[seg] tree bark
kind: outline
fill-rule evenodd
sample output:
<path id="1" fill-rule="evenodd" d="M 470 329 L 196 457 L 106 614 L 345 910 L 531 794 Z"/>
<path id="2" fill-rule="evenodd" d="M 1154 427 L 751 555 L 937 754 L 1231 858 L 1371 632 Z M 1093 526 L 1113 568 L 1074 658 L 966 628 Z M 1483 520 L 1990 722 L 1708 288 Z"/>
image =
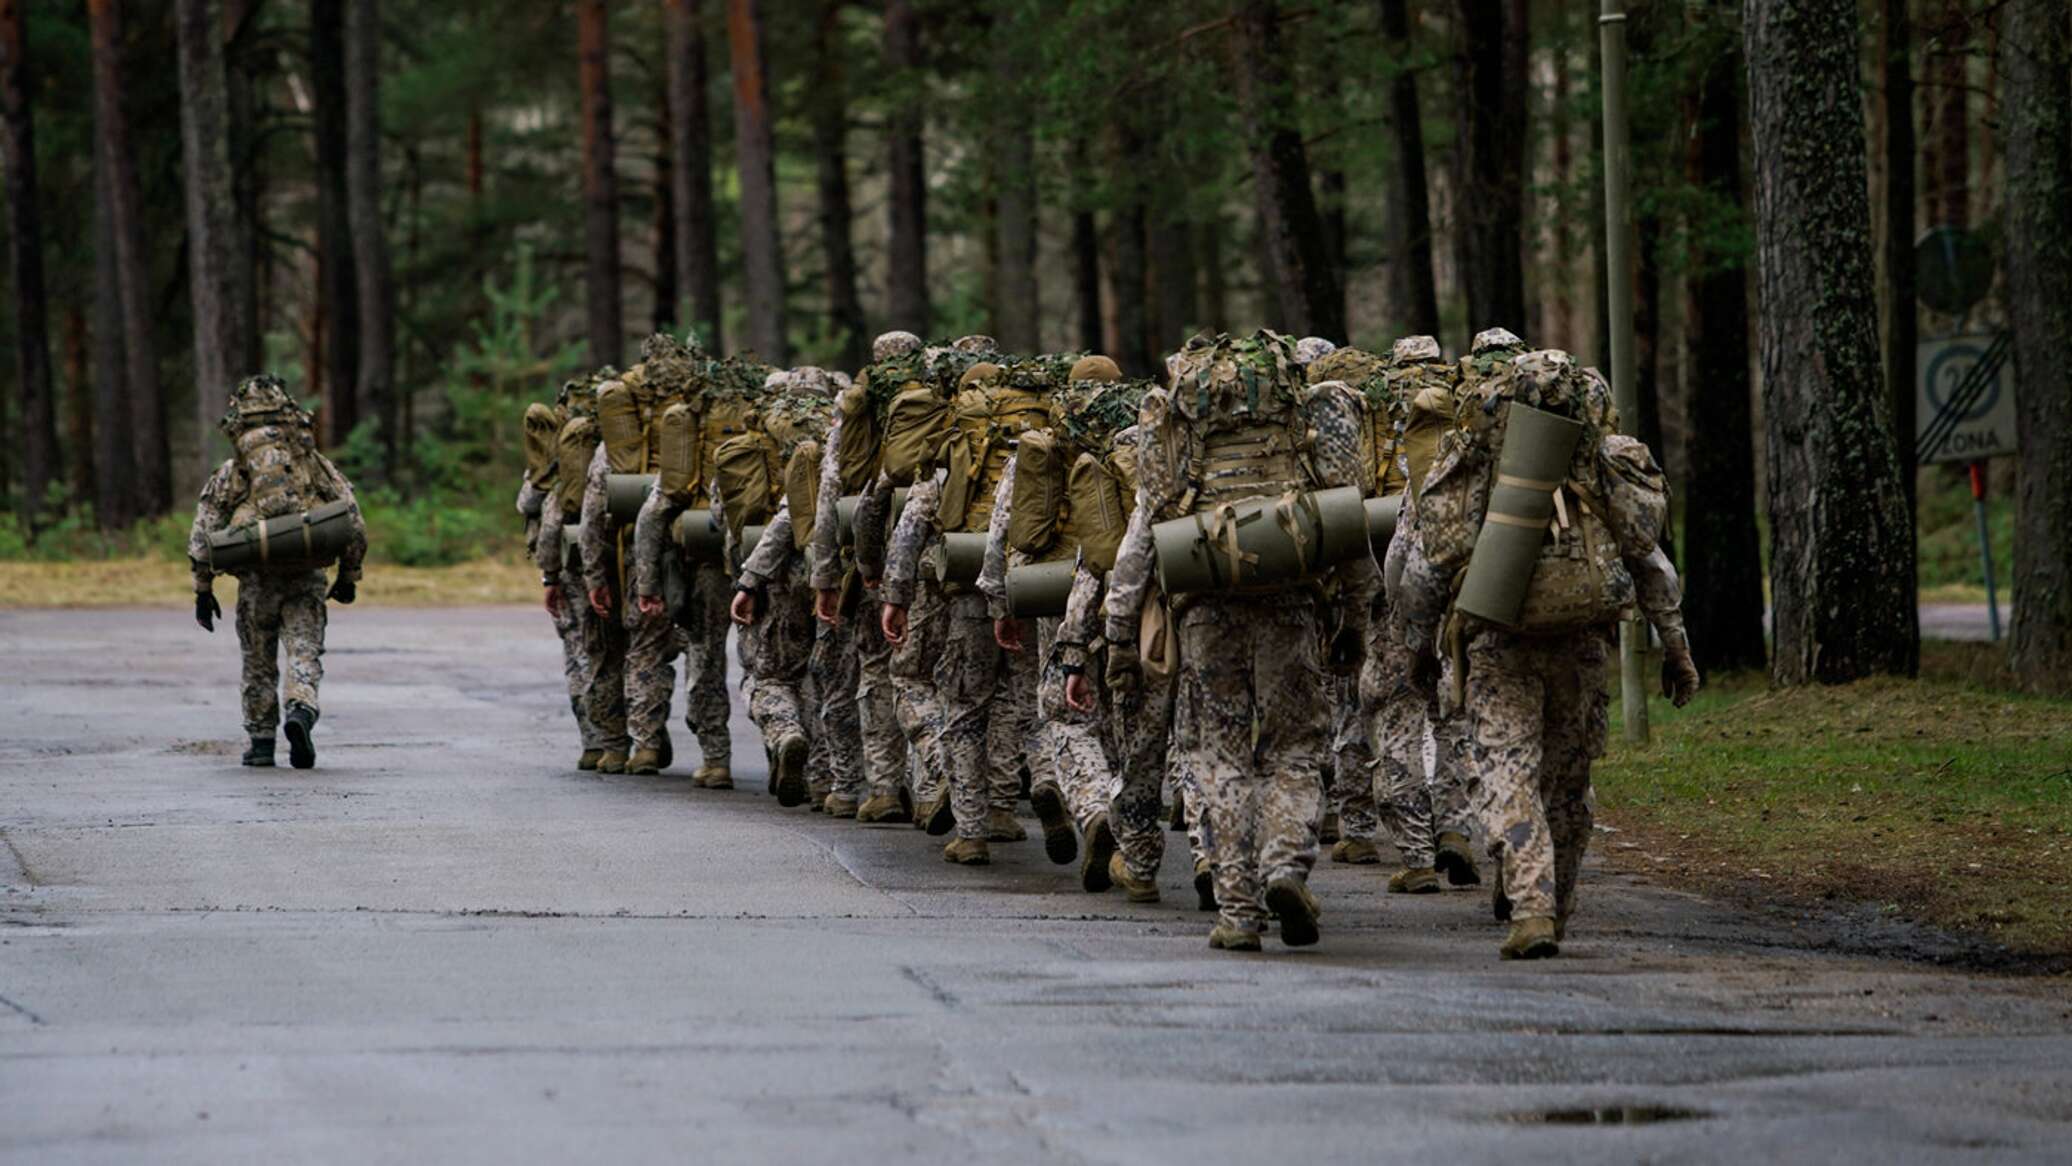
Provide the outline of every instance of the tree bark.
<path id="1" fill-rule="evenodd" d="M 1277 0 L 1245 0 L 1237 13 L 1243 41 L 1240 88 L 1263 240 L 1283 327 L 1294 336 L 1317 335 L 1342 343 L 1346 340 L 1343 300 L 1311 186 L 1310 168 L 1292 104 Z"/>
<path id="2" fill-rule="evenodd" d="M 1116 194 L 1118 204 L 1111 216 L 1110 301 L 1113 309 L 1114 337 L 1105 349 L 1127 377 L 1154 376 L 1157 354 L 1151 349 L 1148 318 L 1147 225 L 1144 185 L 1132 174 L 1131 165 L 1145 153 L 1143 141 L 1124 110 L 1112 130 L 1110 172 L 1123 177 Z"/>
<path id="3" fill-rule="evenodd" d="M 887 66 L 895 75 L 896 93 L 888 119 L 889 226 L 888 326 L 928 335 L 932 323 L 926 259 L 926 178 L 923 140 L 924 114 L 918 16 L 909 0 L 886 0 L 884 22 L 884 48 Z"/>
<path id="4" fill-rule="evenodd" d="M 657 94 L 656 109 L 658 128 L 654 158 L 654 248 L 654 292 L 650 323 L 652 332 L 670 332 L 676 320 L 680 295 L 677 271 L 673 183 L 675 172 L 673 153 L 675 139 L 665 78 Z"/>
<path id="5" fill-rule="evenodd" d="M 815 53 L 817 81 L 811 107 L 817 171 L 819 224 L 825 263 L 830 323 L 836 336 L 838 366 L 852 371 L 868 362 L 870 336 L 860 296 L 853 236 L 853 208 L 848 178 L 847 149 L 849 121 L 846 79 L 839 25 L 844 0 L 823 0 L 816 25 Z"/>
<path id="6" fill-rule="evenodd" d="M 96 148 L 93 163 L 94 203 L 94 293 L 92 327 L 93 348 L 92 363 L 94 409 L 98 419 L 94 434 L 96 520 L 104 530 L 127 528 L 137 517 L 137 480 L 130 470 L 133 462 L 131 404 L 127 386 L 127 366 L 118 254 L 106 151 Z"/>
<path id="7" fill-rule="evenodd" d="M 1913 674 L 1919 666 L 1914 534 L 1906 512 L 1878 348 L 1862 111 L 1858 95 L 1858 32 L 1855 0 L 1746 0 L 1744 19 L 1756 185 L 1756 233 L 1760 293 L 1759 334 L 1766 408 L 1775 651 L 1772 676 L 1779 684 L 1839 683 L 1878 673 Z"/>
<path id="8" fill-rule="evenodd" d="M 588 337 L 592 363 L 603 365 L 621 364 L 623 341 L 617 201 L 611 100 L 609 85 L 609 41 L 605 0 L 579 0 L 577 8 L 580 100 L 583 131 L 583 193 L 586 248 L 586 294 Z"/>
<path id="9" fill-rule="evenodd" d="M 1684 613 L 1694 657 L 1704 673 L 1764 669 L 1763 582 L 1757 522 L 1749 347 L 1748 273 L 1737 255 L 1705 254 L 1688 277 L 1685 328 L 1691 377 L 1683 545 L 1685 572 Z M 1688 183 L 1738 208 L 1744 206 L 1741 142 L 1740 45 L 1723 37 L 1720 49 L 1695 72 L 1690 103 L 1692 123 L 1686 160 Z M 1713 0 L 1702 11 L 1709 20 L 1731 19 L 1731 0 Z"/>
<path id="10" fill-rule="evenodd" d="M 704 0 L 667 0 L 668 76 L 674 146 L 672 152 L 677 277 L 690 300 L 691 326 L 699 340 L 714 352 L 722 349 L 719 276 L 711 169 L 711 120 L 709 106 Z"/>
<path id="11" fill-rule="evenodd" d="M 220 29 L 209 0 L 176 0 L 175 12 L 190 301 L 192 307 L 196 401 L 198 478 L 205 481 L 227 449 L 216 430 L 234 378 L 241 375 L 234 364 L 247 350 L 237 306 L 242 298 L 237 286 L 250 277 L 241 267 L 232 230 L 234 199 L 228 153 L 228 122 Z"/>
<path id="12" fill-rule="evenodd" d="M 1199 321 L 1200 310 L 1191 223 L 1170 217 L 1170 208 L 1149 226 L 1148 237 L 1151 264 L 1155 321 L 1151 334 L 1150 351 L 1154 358 L 1181 347 Z"/>
<path id="13" fill-rule="evenodd" d="M 89 372 L 86 316 L 76 299 L 65 308 L 63 351 L 66 392 L 63 409 L 66 446 L 68 450 L 67 483 L 73 504 L 95 505 L 97 500 L 94 415 L 95 385 Z"/>
<path id="14" fill-rule="evenodd" d="M 1006 352 L 1035 353 L 1041 349 L 1037 266 L 1038 202 L 1032 117 L 1034 97 L 1024 91 L 1026 68 L 1021 53 L 999 53 L 994 60 L 998 92 L 998 147 L 995 153 L 997 251 L 994 335 Z"/>
<path id="15" fill-rule="evenodd" d="M 171 504 L 171 477 L 165 401 L 153 332 L 155 317 L 143 231 L 142 195 L 124 108 L 122 11 L 119 0 L 88 0 L 95 76 L 96 150 L 106 168 L 104 191 L 107 199 L 120 300 L 130 443 L 125 459 L 133 475 L 129 518 L 154 517 L 167 513 Z"/>
<path id="16" fill-rule="evenodd" d="M 351 221 L 360 344 L 356 398 L 360 417 L 374 419 L 386 474 L 393 479 L 397 466 L 397 446 L 400 423 L 394 381 L 394 294 L 390 255 L 381 208 L 379 88 L 380 36 L 379 0 L 349 0 L 346 23 L 346 65 L 348 156 L 348 207 Z"/>
<path id="17" fill-rule="evenodd" d="M 2055 0 L 2011 0 L 2001 14 L 2000 52 L 2007 180 L 2007 282 L 2014 342 L 2019 464 L 2014 569 L 2014 618 L 2009 663 L 2019 679 L 2033 688 L 2072 689 L 2072 368 L 2063 357 L 2064 338 L 2072 334 L 2072 35 L 2064 7 Z"/>
<path id="18" fill-rule="evenodd" d="M 1380 11 L 1385 53 L 1394 71 L 1389 83 L 1388 121 L 1395 148 L 1394 165 L 1387 168 L 1384 183 L 1385 206 L 1384 241 L 1387 249 L 1390 310 L 1399 329 L 1405 334 L 1437 336 L 1439 329 L 1423 133 L 1416 75 L 1410 68 L 1411 50 L 1407 0 L 1381 0 Z"/>
<path id="19" fill-rule="evenodd" d="M 1457 127 L 1455 157 L 1457 201 L 1455 239 L 1456 265 L 1466 292 L 1469 333 L 1499 325 L 1523 333 L 1527 328 L 1522 267 L 1526 72 L 1524 10 L 1518 0 L 1458 0 L 1456 18 L 1460 38 L 1455 60 Z"/>
<path id="20" fill-rule="evenodd" d="M 261 231 L 261 177 L 256 136 L 255 86 L 262 71 L 256 63 L 260 56 L 251 50 L 252 31 L 261 0 L 224 0 L 222 29 L 229 166 L 233 195 L 230 221 L 232 262 L 239 276 L 228 289 L 234 334 L 243 344 L 229 359 L 239 375 L 259 371 L 264 358 L 260 287 L 262 266 Z"/>
<path id="21" fill-rule="evenodd" d="M 0 160 L 4 160 L 8 205 L 8 241 L 15 330 L 15 371 L 19 388 L 22 492 L 19 514 L 32 531 L 42 524 L 45 496 L 51 483 L 60 477 L 39 210 L 33 116 L 23 0 L 0 0 L 0 123 Z"/>
<path id="22" fill-rule="evenodd" d="M 1933 60 L 1934 144 L 1933 157 L 1935 172 L 1928 200 L 1931 225 L 1964 227 L 1968 225 L 1970 175 L 1971 169 L 1968 109 L 1970 95 L 1967 65 L 1970 39 L 1967 0 L 1942 0 L 1938 34 L 1939 43 Z"/>
<path id="23" fill-rule="evenodd" d="M 358 423 L 360 412 L 357 401 L 360 339 L 358 291 L 348 190 L 348 132 L 344 0 L 313 0 L 311 7 L 311 81 L 316 207 L 318 328 L 316 338 L 321 359 L 320 376 L 313 370 L 312 379 L 320 381 L 322 439 L 328 446 L 342 443 Z"/>
<path id="24" fill-rule="evenodd" d="M 773 134 L 762 22 L 756 0 L 727 0 L 728 28 L 733 84 L 737 155 L 741 185 L 741 242 L 748 307 L 747 318 L 750 345 L 766 362 L 782 367 L 788 360 L 785 326 L 784 282 L 778 236 Z"/>
<path id="25" fill-rule="evenodd" d="M 1227 272 L 1223 260 L 1223 249 L 1225 222 L 1220 214 L 1199 226 L 1199 266 L 1202 273 L 1202 309 L 1205 329 L 1212 333 L 1227 332 L 1229 328 Z"/>
<path id="26" fill-rule="evenodd" d="M 1074 185 L 1071 224 L 1071 253 L 1077 324 L 1078 347 L 1089 352 L 1104 352 L 1103 324 L 1100 293 L 1100 242 L 1096 219 L 1084 181 L 1081 177 Z M 1069 147 L 1074 176 L 1086 176 L 1091 170 L 1090 152 L 1085 138 L 1076 138 Z"/>
<path id="27" fill-rule="evenodd" d="M 1915 513 L 1916 489 L 1915 429 L 1918 325 L 1914 271 L 1916 176 L 1916 143 L 1911 72 L 1912 34 L 1909 10 L 1911 0 L 1884 0 L 1882 77 L 1884 126 L 1885 308 L 1885 376 L 1890 398 L 1902 486 L 1910 516 Z"/>

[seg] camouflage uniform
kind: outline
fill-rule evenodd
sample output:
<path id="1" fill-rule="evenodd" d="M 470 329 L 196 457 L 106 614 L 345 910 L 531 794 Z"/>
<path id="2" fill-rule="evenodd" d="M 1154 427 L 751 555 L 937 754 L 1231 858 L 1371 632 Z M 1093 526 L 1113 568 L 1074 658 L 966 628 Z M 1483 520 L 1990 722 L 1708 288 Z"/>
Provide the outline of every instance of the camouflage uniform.
<path id="1" fill-rule="evenodd" d="M 586 685 L 589 717 L 610 751 L 620 751 L 630 743 L 627 689 L 628 636 L 617 533 L 606 511 L 606 482 L 609 472 L 608 452 L 600 442 L 587 469 L 582 500 L 578 569 L 582 577 L 578 595 L 571 599 L 592 613 L 584 626 L 584 648 L 589 664 Z M 611 595 L 611 611 L 600 615 L 588 604 L 588 594 L 603 589 Z"/>
<path id="2" fill-rule="evenodd" d="M 742 565 L 739 587 L 758 594 L 761 612 L 740 638 L 743 669 L 748 676 L 749 712 L 770 751 L 793 735 L 813 741 L 807 693 L 815 636 L 811 594 L 803 585 L 803 566 L 794 550 L 788 502 L 783 503 Z"/>
<path id="3" fill-rule="evenodd" d="M 918 579 L 911 575 L 896 585 L 890 575 L 895 547 L 903 537 L 916 541 L 912 554 L 901 556 L 915 568 L 930 531 L 925 523 L 907 529 L 903 515 L 912 511 L 916 497 L 941 487 L 934 480 L 911 487 L 900 521 L 894 525 L 890 509 L 894 487 L 882 474 L 878 485 L 859 506 L 855 520 L 858 528 L 857 561 L 867 579 L 875 575 L 880 581 L 874 589 L 880 610 L 884 604 L 907 607 L 908 630 L 904 643 L 889 646 L 887 670 L 892 682 L 895 714 L 907 742 L 913 797 L 917 804 L 928 805 L 947 795 L 948 775 L 941 740 L 945 715 L 935 679 L 935 665 L 944 655 L 948 605 L 933 579 Z M 869 531 L 890 531 L 881 544 L 869 537 Z"/>
<path id="4" fill-rule="evenodd" d="M 825 633 L 817 650 L 828 658 L 819 669 L 828 679 L 821 706 L 823 734 L 832 752 L 861 758 L 857 773 L 868 795 L 896 797 L 906 780 L 906 741 L 897 718 L 890 667 L 892 648 L 881 632 L 876 595 L 866 594 L 855 613 Z M 840 591 L 854 562 L 848 562 L 840 544 L 838 510 L 841 495 L 837 445 L 840 420 L 836 419 L 824 451 L 809 549 L 810 581 L 815 591 Z"/>
<path id="5" fill-rule="evenodd" d="M 560 548 L 561 514 L 551 491 L 543 491 L 528 480 L 522 484 L 517 504 L 520 513 L 527 517 L 527 550 L 529 559 L 541 564 L 543 586 L 564 586 Z M 565 602 L 550 615 L 563 650 L 565 680 L 572 714 L 576 722 L 584 751 L 604 749 L 588 718 L 584 688 L 587 669 L 581 626 L 572 604 Z M 554 527 L 555 547 L 551 560 L 541 555 L 541 545 L 550 516 Z"/>
<path id="6" fill-rule="evenodd" d="M 1048 729 L 1063 708 L 1062 702 L 1046 705 L 1040 690 L 1045 663 L 1051 659 L 1060 619 L 1052 617 L 1033 620 L 1034 644 L 1025 644 L 1022 653 L 1005 653 L 997 659 L 1012 675 L 1008 689 L 1015 703 L 1008 720 L 998 731 L 988 727 L 989 755 L 998 756 L 1001 747 L 1009 757 L 1020 755 L 1029 772 L 1032 790 L 1039 786 L 1060 787 L 1061 776 L 1055 756 L 1057 743 Z M 1007 537 L 1017 460 L 1009 456 L 988 517 L 986 549 L 980 576 L 975 584 L 983 603 L 988 641 L 993 641 L 993 622 L 1009 618 L 1006 591 L 1006 573 L 1011 565 L 1022 565 L 1028 558 L 1008 548 Z M 996 772 L 990 808 L 1012 812 L 1020 795 L 1020 776 L 1015 767 L 1007 766 L 1008 788 L 1003 792 Z M 1070 804 L 1072 791 L 1060 789 Z M 999 717 L 1001 710 L 996 707 L 988 716 Z"/>

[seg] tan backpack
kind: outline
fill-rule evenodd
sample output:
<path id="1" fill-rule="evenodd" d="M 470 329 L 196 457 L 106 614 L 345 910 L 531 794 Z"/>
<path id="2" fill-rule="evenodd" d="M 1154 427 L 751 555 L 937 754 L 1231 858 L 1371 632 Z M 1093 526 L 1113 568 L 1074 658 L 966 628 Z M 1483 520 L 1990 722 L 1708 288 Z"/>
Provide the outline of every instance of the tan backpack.
<path id="1" fill-rule="evenodd" d="M 802 551 L 808 546 L 817 511 L 820 469 L 824 451 L 820 441 L 808 439 L 799 443 L 785 463 L 782 475 L 782 494 L 789 511 L 795 547 Z"/>
<path id="2" fill-rule="evenodd" d="M 1007 543 L 1010 548 L 1027 556 L 1042 557 L 1058 543 L 1067 511 L 1067 476 L 1075 450 L 1052 430 L 1032 430 L 1022 434 L 1014 453 L 1015 473 L 1010 498 Z"/>
<path id="3" fill-rule="evenodd" d="M 903 385 L 887 402 L 880 440 L 880 466 L 896 485 L 909 485 L 933 471 L 946 440 L 955 429 L 950 402 L 924 381 L 914 380 Z"/>
<path id="4" fill-rule="evenodd" d="M 572 520 L 579 512 L 588 472 L 599 438 L 599 421 L 585 414 L 572 417 L 562 428 L 557 439 L 557 463 L 565 469 L 557 475 L 556 498 L 566 517 Z"/>
<path id="5" fill-rule="evenodd" d="M 736 435 L 721 442 L 714 451 L 712 466 L 725 520 L 731 532 L 738 536 L 745 526 L 768 521 L 781 494 L 783 463 L 777 441 L 766 433 L 758 431 Z"/>
<path id="6" fill-rule="evenodd" d="M 840 494 L 846 496 L 859 493 L 868 487 L 878 471 L 880 448 L 878 417 L 870 401 L 867 369 L 859 383 L 841 392 L 836 398 L 835 411 L 838 421 L 835 452 Z"/>
<path id="7" fill-rule="evenodd" d="M 564 419 L 556 409 L 541 402 L 535 402 L 527 406 L 523 420 L 523 441 L 526 466 L 525 480 L 537 489 L 551 489 L 555 467 L 556 440 Z"/>
<path id="8" fill-rule="evenodd" d="M 655 425 L 658 434 L 656 470 L 659 478 L 659 488 L 673 505 L 688 506 L 702 496 L 705 486 L 703 473 L 698 459 L 700 436 L 699 415 L 690 404 L 678 401 L 663 409 Z"/>
<path id="9" fill-rule="evenodd" d="M 996 489 L 1023 433 L 1048 427 L 1055 418 L 1049 395 L 1051 368 L 1042 362 L 1026 361 L 987 376 L 978 364 L 953 403 L 955 429 L 945 444 L 943 458 L 948 470 L 939 514 L 942 530 L 983 532 L 989 524 Z"/>
<path id="10" fill-rule="evenodd" d="M 648 446 L 642 407 L 633 389 L 621 378 L 601 385 L 597 395 L 597 416 L 600 439 L 606 447 L 610 473 L 641 473 L 647 470 Z"/>

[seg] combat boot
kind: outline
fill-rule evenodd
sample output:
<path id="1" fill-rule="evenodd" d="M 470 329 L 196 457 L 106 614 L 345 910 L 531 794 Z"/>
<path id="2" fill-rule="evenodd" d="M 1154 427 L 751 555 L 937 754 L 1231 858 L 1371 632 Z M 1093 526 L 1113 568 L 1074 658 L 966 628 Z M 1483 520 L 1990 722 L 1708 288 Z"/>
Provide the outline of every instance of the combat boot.
<path id="1" fill-rule="evenodd" d="M 954 826 L 954 816 L 946 790 L 942 795 L 922 805 L 917 811 L 915 821 L 917 828 L 924 829 L 931 837 L 947 835 Z"/>
<path id="2" fill-rule="evenodd" d="M 822 804 L 822 811 L 831 819 L 853 819 L 858 816 L 859 804 L 855 799 L 829 792 Z"/>
<path id="3" fill-rule="evenodd" d="M 946 845 L 943 851 L 943 857 L 946 862 L 964 866 L 987 865 L 990 861 L 989 847 L 986 839 L 956 839 Z"/>
<path id="4" fill-rule="evenodd" d="M 1321 912 L 1321 906 L 1302 878 L 1294 875 L 1286 875 L 1270 880 L 1264 895 L 1266 905 L 1278 916 L 1282 943 L 1292 947 L 1313 945 L 1320 939 L 1316 919 Z"/>
<path id="5" fill-rule="evenodd" d="M 1326 844 L 1336 843 L 1341 837 L 1340 816 L 1335 812 L 1327 812 L 1323 815 L 1318 832 L 1319 842 Z"/>
<path id="6" fill-rule="evenodd" d="M 290 703 L 282 729 L 289 740 L 291 765 L 298 769 L 309 769 L 315 764 L 316 754 L 311 736 L 317 717 L 316 710 L 298 703 Z"/>
<path id="7" fill-rule="evenodd" d="M 1187 829 L 1186 810 L 1183 792 L 1176 788 L 1174 792 L 1167 824 L 1168 830 L 1172 832 L 1183 832 Z"/>
<path id="8" fill-rule="evenodd" d="M 1501 958 L 1508 960 L 1529 960 L 1553 957 L 1560 952 L 1556 921 L 1543 917 L 1519 919 L 1512 923 L 1506 939 L 1500 949 Z"/>
<path id="9" fill-rule="evenodd" d="M 910 814 L 898 798 L 890 795 L 876 794 L 865 800 L 858 808 L 854 816 L 861 823 L 895 823 L 908 821 Z"/>
<path id="10" fill-rule="evenodd" d="M 1199 911 L 1210 912 L 1218 910 L 1219 906 L 1214 887 L 1213 866 L 1204 858 L 1196 862 L 1193 877 L 1193 884 L 1197 895 Z"/>
<path id="11" fill-rule="evenodd" d="M 1330 854 L 1331 861 L 1335 863 L 1358 865 L 1370 865 L 1377 864 L 1382 860 L 1378 848 L 1372 840 L 1356 838 L 1344 839 L 1333 845 Z"/>
<path id="12" fill-rule="evenodd" d="M 1391 876 L 1388 886 L 1389 893 L 1416 894 L 1439 893 L 1442 889 L 1437 873 L 1433 868 L 1406 868 Z"/>
<path id="13" fill-rule="evenodd" d="M 275 766 L 275 738 L 252 737 L 241 759 L 241 765 L 248 767 L 270 768 Z"/>
<path id="14" fill-rule="evenodd" d="M 694 771 L 692 780 L 695 787 L 719 790 L 729 790 L 733 788 L 729 766 L 707 762 Z"/>
<path id="15" fill-rule="evenodd" d="M 988 840 L 994 842 L 1014 842 L 1026 840 L 1027 832 L 1011 810 L 995 809 L 988 812 L 984 823 Z"/>
<path id="16" fill-rule="evenodd" d="M 613 774 L 624 773 L 628 762 L 627 752 L 620 749 L 612 749 L 602 753 L 595 770 L 602 773 Z"/>
<path id="17" fill-rule="evenodd" d="M 804 769 L 809 754 L 809 742 L 802 736 L 795 733 L 782 738 L 773 752 L 775 757 L 775 774 L 774 791 L 780 806 L 788 808 L 797 806 L 806 801 L 808 794 Z"/>
<path id="18" fill-rule="evenodd" d="M 808 792 L 808 802 L 813 813 L 827 813 L 827 802 L 833 795 L 832 784 L 819 782 L 809 783 Z"/>
<path id="19" fill-rule="evenodd" d="M 659 750 L 643 748 L 632 752 L 625 765 L 625 772 L 634 775 L 654 775 L 660 772 L 662 763 Z"/>
<path id="20" fill-rule="evenodd" d="M 1096 814 L 1088 828 L 1085 853 L 1080 866 L 1080 881 L 1083 890 L 1089 893 L 1099 893 L 1111 888 L 1110 861 L 1117 853 L 1117 843 L 1106 813 Z"/>
<path id="21" fill-rule="evenodd" d="M 1480 885 L 1481 877 L 1472 855 L 1470 840 L 1458 832 L 1446 831 L 1438 834 L 1436 840 L 1435 868 L 1446 877 L 1447 882 L 1454 887 Z"/>
<path id="22" fill-rule="evenodd" d="M 1032 790 L 1030 798 L 1032 807 L 1042 826 L 1046 855 L 1052 863 L 1062 865 L 1070 863 L 1078 854 L 1077 836 L 1067 813 L 1061 793 L 1054 784 L 1046 783 Z"/>
<path id="23" fill-rule="evenodd" d="M 1261 934 L 1220 920 L 1212 929 L 1209 936 L 1209 946 L 1215 950 L 1254 952 L 1262 951 L 1263 945 Z"/>
<path id="24" fill-rule="evenodd" d="M 603 749 L 586 748 L 580 755 L 576 766 L 578 770 L 587 772 L 596 770 L 599 762 L 603 755 Z"/>
<path id="25" fill-rule="evenodd" d="M 668 769 L 673 761 L 673 743 L 668 729 L 665 724 L 660 731 L 660 738 L 657 753 L 657 772 Z"/>
<path id="26" fill-rule="evenodd" d="M 1109 876 L 1113 884 L 1124 890 L 1128 902 L 1144 904 L 1155 903 L 1160 900 L 1160 892 L 1155 879 L 1137 879 L 1129 870 L 1119 851 L 1110 857 L 1109 864 Z"/>

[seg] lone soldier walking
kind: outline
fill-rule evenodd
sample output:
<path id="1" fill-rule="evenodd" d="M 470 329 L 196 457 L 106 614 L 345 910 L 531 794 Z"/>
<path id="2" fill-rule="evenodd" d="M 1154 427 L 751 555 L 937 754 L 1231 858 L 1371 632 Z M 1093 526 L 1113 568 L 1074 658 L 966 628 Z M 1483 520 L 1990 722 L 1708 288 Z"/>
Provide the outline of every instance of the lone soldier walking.
<path id="1" fill-rule="evenodd" d="M 239 580 L 235 624 L 242 651 L 241 706 L 250 743 L 241 760 L 245 766 L 272 767 L 283 699 L 291 765 L 309 769 L 316 760 L 311 734 L 318 719 L 327 598 L 351 604 L 367 547 L 364 527 L 349 481 L 315 446 L 310 415 L 296 404 L 279 378 L 261 373 L 238 384 L 220 426 L 234 449 L 201 490 L 188 546 L 195 591 L 195 620 L 210 633 L 223 612 L 212 591 L 219 557 L 237 563 L 222 570 Z M 312 512 L 337 502 L 344 513 L 329 522 L 313 522 Z M 296 530 L 296 543 L 271 539 L 279 523 L 283 519 Z M 325 551 L 320 533 L 338 530 L 344 546 Z M 336 561 L 336 579 L 328 583 L 322 568 Z M 284 681 L 278 660 L 284 648 L 288 664 Z"/>

